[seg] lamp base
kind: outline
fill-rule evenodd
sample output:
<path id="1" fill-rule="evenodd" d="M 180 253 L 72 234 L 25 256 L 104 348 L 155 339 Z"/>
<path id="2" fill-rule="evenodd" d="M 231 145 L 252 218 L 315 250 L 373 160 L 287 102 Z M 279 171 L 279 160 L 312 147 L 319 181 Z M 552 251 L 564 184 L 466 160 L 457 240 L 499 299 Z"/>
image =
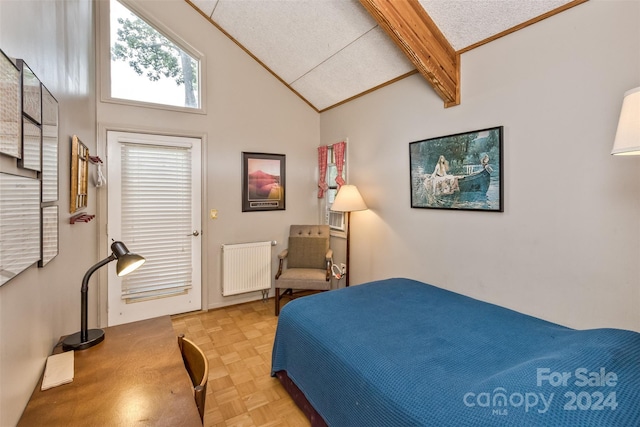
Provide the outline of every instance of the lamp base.
<path id="1" fill-rule="evenodd" d="M 70 335 L 63 340 L 63 351 L 74 350 L 83 350 L 91 347 L 98 344 L 104 340 L 104 331 L 101 329 L 91 329 L 87 331 L 88 333 L 88 340 L 82 343 L 81 336 L 81 332 L 73 333 L 75 334 Z"/>

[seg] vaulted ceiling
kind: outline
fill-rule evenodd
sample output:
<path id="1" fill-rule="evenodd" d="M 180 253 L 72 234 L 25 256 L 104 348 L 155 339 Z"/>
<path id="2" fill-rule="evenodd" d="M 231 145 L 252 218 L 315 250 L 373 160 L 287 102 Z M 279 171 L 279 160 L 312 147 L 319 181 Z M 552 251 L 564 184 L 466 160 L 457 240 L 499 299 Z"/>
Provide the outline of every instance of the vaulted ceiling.
<path id="1" fill-rule="evenodd" d="M 460 104 L 460 54 L 587 1 L 583 0 L 185 0 L 312 107 L 318 111 L 323 111 L 405 77 L 419 72 L 443 100 L 445 107 Z"/>

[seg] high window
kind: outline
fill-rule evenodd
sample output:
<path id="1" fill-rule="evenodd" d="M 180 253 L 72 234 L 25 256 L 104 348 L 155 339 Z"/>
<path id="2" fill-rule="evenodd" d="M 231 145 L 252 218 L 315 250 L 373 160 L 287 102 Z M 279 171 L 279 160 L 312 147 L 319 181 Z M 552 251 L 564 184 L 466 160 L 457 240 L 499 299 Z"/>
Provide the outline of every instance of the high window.
<path id="1" fill-rule="evenodd" d="M 144 19 L 125 5 L 116 0 L 110 0 L 110 72 L 111 76 L 110 87 L 110 97 L 113 98 L 185 108 L 200 109 L 200 61 L 198 57 Z"/>

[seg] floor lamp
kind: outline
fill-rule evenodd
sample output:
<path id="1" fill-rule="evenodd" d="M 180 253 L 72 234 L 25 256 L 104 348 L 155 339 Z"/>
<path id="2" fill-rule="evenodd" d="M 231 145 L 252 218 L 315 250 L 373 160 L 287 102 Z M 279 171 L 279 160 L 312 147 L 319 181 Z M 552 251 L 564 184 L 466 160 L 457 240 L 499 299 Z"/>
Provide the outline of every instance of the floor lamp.
<path id="1" fill-rule="evenodd" d="M 331 207 L 331 211 L 342 212 L 347 212 L 346 254 L 346 282 L 345 286 L 349 287 L 350 269 L 349 261 L 350 259 L 350 232 L 351 226 L 350 213 L 354 211 L 360 211 L 368 209 L 356 186 L 352 185 L 345 185 L 341 186 Z"/>
<path id="2" fill-rule="evenodd" d="M 613 148 L 611 154 L 616 155 L 640 155 L 640 86 L 625 92 L 623 102 Z"/>

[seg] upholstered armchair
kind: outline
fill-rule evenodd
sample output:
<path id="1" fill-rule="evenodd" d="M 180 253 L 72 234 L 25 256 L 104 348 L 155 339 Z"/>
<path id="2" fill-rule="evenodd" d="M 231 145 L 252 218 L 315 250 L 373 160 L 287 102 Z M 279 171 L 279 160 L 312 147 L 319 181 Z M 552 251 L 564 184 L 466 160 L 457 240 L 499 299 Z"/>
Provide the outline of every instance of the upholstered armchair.
<path id="1" fill-rule="evenodd" d="M 279 267 L 275 279 L 275 314 L 279 316 L 280 306 L 280 300 L 284 297 L 295 298 L 293 290 L 327 291 L 331 289 L 331 268 L 333 251 L 329 248 L 330 236 L 330 230 L 328 225 L 291 225 L 288 241 L 288 248 L 284 250 L 278 255 L 279 261 Z"/>

